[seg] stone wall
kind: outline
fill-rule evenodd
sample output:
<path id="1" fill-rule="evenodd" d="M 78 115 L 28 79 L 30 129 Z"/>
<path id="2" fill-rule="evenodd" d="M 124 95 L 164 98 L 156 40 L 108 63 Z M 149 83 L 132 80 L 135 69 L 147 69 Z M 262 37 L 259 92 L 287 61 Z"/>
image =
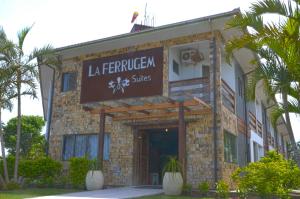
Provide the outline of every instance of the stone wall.
<path id="1" fill-rule="evenodd" d="M 236 141 L 238 144 L 237 139 L 238 134 L 237 127 L 237 116 L 228 109 L 223 105 L 222 106 L 222 125 L 223 149 L 223 155 L 224 153 L 224 130 L 225 130 L 231 133 L 236 136 Z M 233 182 L 231 178 L 232 173 L 238 168 L 238 163 L 230 163 L 223 161 L 224 162 L 222 166 L 222 179 L 229 184 L 231 189 L 235 188 L 235 184 Z"/>
<path id="2" fill-rule="evenodd" d="M 187 183 L 192 184 L 194 188 L 197 188 L 198 184 L 202 182 L 209 182 L 212 187 L 214 180 L 214 165 L 213 161 L 214 159 L 213 148 L 213 144 L 212 121 L 212 114 L 206 115 L 201 116 L 197 122 L 188 123 L 186 127 L 187 131 L 187 142 L 186 146 L 187 146 L 186 152 L 187 156 Z"/>

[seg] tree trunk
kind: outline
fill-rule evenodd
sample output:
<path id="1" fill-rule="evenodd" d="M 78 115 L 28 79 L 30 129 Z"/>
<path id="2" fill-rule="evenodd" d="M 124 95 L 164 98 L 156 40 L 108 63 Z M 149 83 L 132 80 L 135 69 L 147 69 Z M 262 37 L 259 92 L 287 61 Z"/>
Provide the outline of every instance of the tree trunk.
<path id="1" fill-rule="evenodd" d="M 294 158 L 299 168 L 300 166 L 300 161 L 299 159 L 300 155 L 297 149 L 296 143 L 294 137 L 290 120 L 288 108 L 288 97 L 287 93 L 283 92 L 282 94 L 283 102 L 284 111 L 286 123 L 286 128 L 287 126 L 288 133 L 292 147 L 292 150 L 294 154 Z"/>
<path id="2" fill-rule="evenodd" d="M 2 185 L 5 190 L 6 188 L 6 184 L 1 174 L 0 175 L 0 185 Z"/>
<path id="3" fill-rule="evenodd" d="M 18 170 L 20 155 L 20 148 L 21 130 L 21 88 L 20 77 L 18 77 L 17 82 L 18 80 L 17 87 L 17 93 L 18 111 L 18 117 L 17 128 L 16 145 L 16 154 L 15 159 L 14 176 L 14 181 L 17 182 L 18 180 Z"/>
<path id="4" fill-rule="evenodd" d="M 9 181 L 7 166 L 7 164 L 5 152 L 5 143 L 3 135 L 2 126 L 2 122 L 1 122 L 2 120 L 1 115 L 2 117 L 1 112 L 1 103 L 0 106 L 0 139 L 1 149 L 3 162 L 4 178 L 5 183 L 8 183 Z"/>

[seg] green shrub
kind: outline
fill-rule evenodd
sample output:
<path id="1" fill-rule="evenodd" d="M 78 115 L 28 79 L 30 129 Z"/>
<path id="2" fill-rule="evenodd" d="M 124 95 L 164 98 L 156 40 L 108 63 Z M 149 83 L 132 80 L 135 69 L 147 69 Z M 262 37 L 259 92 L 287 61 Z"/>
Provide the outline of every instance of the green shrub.
<path id="1" fill-rule="evenodd" d="M 248 195 L 252 193 L 256 193 L 262 198 L 273 197 L 274 195 L 280 198 L 289 198 L 288 194 L 291 189 L 295 189 L 299 188 L 300 184 L 300 169 L 290 160 L 284 160 L 283 156 L 274 151 L 270 151 L 270 152 L 258 162 L 250 163 L 247 167 L 237 169 L 234 173 L 232 177 L 235 182 L 236 182 L 239 192 L 244 195 Z"/>
<path id="2" fill-rule="evenodd" d="M 7 163 L 8 174 L 10 179 L 13 178 L 14 167 L 15 157 L 11 155 L 10 155 L 6 157 Z M 3 161 L 1 158 L 0 163 L 0 171 L 2 175 L 3 176 L 4 176 Z"/>
<path id="3" fill-rule="evenodd" d="M 9 190 L 15 190 L 20 189 L 20 185 L 17 183 L 10 181 L 12 182 L 7 183 L 6 185 L 6 189 Z"/>
<path id="4" fill-rule="evenodd" d="M 220 198 L 225 199 L 229 197 L 229 186 L 225 181 L 221 180 L 216 184 L 216 191 L 218 198 Z"/>
<path id="5" fill-rule="evenodd" d="M 70 161 L 69 175 L 71 182 L 72 186 L 75 188 L 82 188 L 82 190 L 85 186 L 85 180 L 87 172 L 88 172 L 91 165 L 91 161 L 84 157 L 85 158 L 71 158 Z"/>
<path id="6" fill-rule="evenodd" d="M 33 160 L 22 160 L 20 163 L 19 168 L 19 172 L 20 176 L 22 176 L 26 178 L 43 178 L 54 177 L 60 174 L 61 173 L 62 165 L 61 163 L 52 159 L 48 157 L 46 157 L 42 158 Z"/>
<path id="7" fill-rule="evenodd" d="M 183 194 L 190 195 L 191 195 L 192 191 L 192 185 L 190 184 L 185 184 L 182 186 L 182 190 Z"/>
<path id="8" fill-rule="evenodd" d="M 203 196 L 207 196 L 207 195 L 209 191 L 209 183 L 207 182 L 203 182 L 198 185 L 198 189 L 201 195 Z"/>

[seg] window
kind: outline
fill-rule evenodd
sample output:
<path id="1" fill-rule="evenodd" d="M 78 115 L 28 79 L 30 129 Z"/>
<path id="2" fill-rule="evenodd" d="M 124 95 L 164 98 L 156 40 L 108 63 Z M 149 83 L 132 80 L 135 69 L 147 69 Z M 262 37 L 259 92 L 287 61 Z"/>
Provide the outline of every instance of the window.
<path id="1" fill-rule="evenodd" d="M 97 158 L 98 150 L 98 135 L 94 134 L 92 135 L 65 135 L 64 137 L 63 150 L 63 160 L 67 160 L 73 157 L 83 157 L 85 156 L 90 159 L 94 159 Z M 105 160 L 109 160 L 110 148 L 110 135 L 105 133 L 104 138 L 104 144 L 103 159 Z"/>
<path id="2" fill-rule="evenodd" d="M 235 163 L 237 163 L 237 159 L 236 142 L 236 136 L 226 131 L 224 131 L 224 158 L 226 162 Z"/>
<path id="3" fill-rule="evenodd" d="M 209 78 L 209 66 L 207 65 L 203 65 L 202 68 L 202 76 L 208 78 Z"/>
<path id="4" fill-rule="evenodd" d="M 76 89 L 77 73 L 75 72 L 70 72 L 66 73 L 63 73 L 62 80 L 62 92 L 71 91 Z"/>
<path id="5" fill-rule="evenodd" d="M 253 148 L 254 162 L 259 161 L 262 156 L 263 158 L 263 147 L 257 143 L 255 142 L 253 142 Z"/>
<path id="6" fill-rule="evenodd" d="M 177 74 L 178 76 L 179 74 L 179 65 L 174 59 L 173 62 L 173 72 Z"/>
<path id="7" fill-rule="evenodd" d="M 243 97 L 243 83 L 240 77 L 238 77 L 238 93 L 240 97 Z"/>

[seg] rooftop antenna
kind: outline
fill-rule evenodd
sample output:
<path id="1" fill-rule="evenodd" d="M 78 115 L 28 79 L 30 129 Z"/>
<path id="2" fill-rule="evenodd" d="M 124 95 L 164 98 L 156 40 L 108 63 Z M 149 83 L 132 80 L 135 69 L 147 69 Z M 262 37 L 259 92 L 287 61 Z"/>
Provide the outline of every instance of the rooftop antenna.
<path id="1" fill-rule="evenodd" d="M 145 7 L 144 20 L 144 25 L 148 25 L 147 22 L 147 1 Z"/>

